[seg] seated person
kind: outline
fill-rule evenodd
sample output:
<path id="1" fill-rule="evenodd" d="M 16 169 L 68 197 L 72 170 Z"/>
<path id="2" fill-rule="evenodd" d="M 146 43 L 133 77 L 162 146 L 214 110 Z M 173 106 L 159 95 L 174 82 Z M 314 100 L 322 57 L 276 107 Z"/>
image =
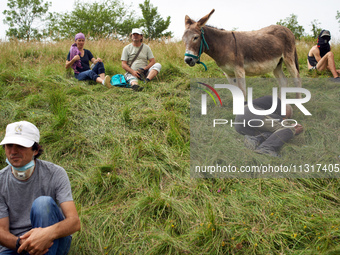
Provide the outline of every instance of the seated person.
<path id="1" fill-rule="evenodd" d="M 266 154 L 271 156 L 278 157 L 281 147 L 296 135 L 300 134 L 303 130 L 303 128 L 299 123 L 295 126 L 282 126 L 281 124 L 282 120 L 291 118 L 293 114 L 293 110 L 290 105 L 286 105 L 286 116 L 281 116 L 281 101 L 278 97 L 278 102 L 276 110 L 271 115 L 256 115 L 249 110 L 248 105 L 244 105 L 244 115 L 236 115 L 235 122 L 240 123 L 244 122 L 248 125 L 235 125 L 235 130 L 246 137 L 244 141 L 246 147 L 260 154 Z M 259 110 L 265 110 L 270 109 L 273 103 L 272 96 L 265 96 L 253 100 L 253 106 Z M 248 124 L 250 120 L 253 120 L 251 126 Z M 260 125 L 262 120 L 263 124 L 262 126 Z"/>
<path id="2" fill-rule="evenodd" d="M 122 64 L 123 69 L 126 70 L 125 78 L 127 82 L 131 85 L 132 89 L 137 90 L 141 90 L 142 88 L 138 86 L 138 79 L 148 82 L 154 78 L 160 72 L 161 68 L 161 64 L 156 63 L 155 59 L 150 47 L 147 45 L 143 44 L 143 33 L 141 29 L 134 28 L 130 36 L 132 40 L 132 43 L 124 47 L 121 58 Z"/>
<path id="3" fill-rule="evenodd" d="M 40 132 L 34 124 L 26 121 L 12 123 L 7 125 L 5 135 L 0 144 L 4 150 L 4 156 L 8 165 L 0 171 L 0 255 L 37 254 L 68 254 L 71 244 L 72 234 L 80 230 L 81 225 L 75 204 L 73 200 L 70 182 L 66 172 L 63 168 L 51 162 L 38 159 L 43 152 L 42 146 L 39 144 L 40 138 Z"/>
<path id="4" fill-rule="evenodd" d="M 85 41 L 85 37 L 83 33 L 78 33 L 75 37 L 75 43 L 71 47 L 67 57 L 66 64 L 66 69 L 71 67 L 74 71 L 75 76 L 79 81 L 86 80 L 92 80 L 105 86 L 111 89 L 110 78 L 107 74 L 105 77 L 105 70 L 103 62 L 100 58 L 95 59 L 90 51 L 84 48 Z M 90 60 L 94 65 L 91 71 L 89 64 Z"/>
<path id="5" fill-rule="evenodd" d="M 309 52 L 308 55 L 308 60 L 307 62 L 309 71 L 310 70 L 317 70 L 322 71 L 327 69 L 330 70 L 333 76 L 333 81 L 338 82 L 340 82 L 340 70 L 337 70 L 335 64 L 334 58 L 334 54 L 331 51 L 330 45 L 329 42 L 331 38 L 330 32 L 327 30 L 322 30 L 320 34 L 319 33 L 318 41 L 317 45 L 313 46 Z"/>

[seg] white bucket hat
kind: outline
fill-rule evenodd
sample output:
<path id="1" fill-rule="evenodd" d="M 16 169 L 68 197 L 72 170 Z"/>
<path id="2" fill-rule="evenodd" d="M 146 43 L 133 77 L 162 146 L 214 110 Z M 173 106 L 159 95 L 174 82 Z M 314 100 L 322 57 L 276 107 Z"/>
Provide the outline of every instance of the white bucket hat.
<path id="1" fill-rule="evenodd" d="M 22 121 L 13 123 L 7 125 L 6 129 L 6 133 L 4 138 L 0 144 L 1 145 L 9 144 L 13 144 L 20 145 L 27 148 L 32 147 L 35 142 L 39 143 L 40 138 L 40 134 L 38 129 L 36 126 L 29 122 L 25 121 Z"/>
<path id="2" fill-rule="evenodd" d="M 143 35 L 143 33 L 141 29 L 137 28 L 133 28 L 131 34 L 135 34 L 134 33 L 138 34 Z"/>

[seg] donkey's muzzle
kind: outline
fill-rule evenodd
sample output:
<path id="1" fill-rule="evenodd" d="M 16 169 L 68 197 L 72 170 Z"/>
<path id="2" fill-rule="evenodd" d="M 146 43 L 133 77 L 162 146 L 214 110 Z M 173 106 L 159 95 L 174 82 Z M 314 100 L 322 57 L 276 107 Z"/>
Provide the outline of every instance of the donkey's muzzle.
<path id="1" fill-rule="evenodd" d="M 184 60 L 185 62 L 186 63 L 190 66 L 192 67 L 193 66 L 196 64 L 196 59 L 193 58 L 188 56 L 185 56 Z"/>

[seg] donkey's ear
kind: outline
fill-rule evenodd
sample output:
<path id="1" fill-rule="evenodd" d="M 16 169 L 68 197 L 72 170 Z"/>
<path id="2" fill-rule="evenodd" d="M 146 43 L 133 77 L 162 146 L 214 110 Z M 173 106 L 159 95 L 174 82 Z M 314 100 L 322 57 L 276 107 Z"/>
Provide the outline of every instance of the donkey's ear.
<path id="1" fill-rule="evenodd" d="M 193 25 L 191 24 L 195 23 L 187 14 L 185 17 L 185 28 L 188 29 L 190 25 Z"/>
<path id="2" fill-rule="evenodd" d="M 198 21 L 197 24 L 199 28 L 203 27 L 207 22 L 211 15 L 214 13 L 215 9 L 213 9 L 210 13 L 205 16 Z"/>

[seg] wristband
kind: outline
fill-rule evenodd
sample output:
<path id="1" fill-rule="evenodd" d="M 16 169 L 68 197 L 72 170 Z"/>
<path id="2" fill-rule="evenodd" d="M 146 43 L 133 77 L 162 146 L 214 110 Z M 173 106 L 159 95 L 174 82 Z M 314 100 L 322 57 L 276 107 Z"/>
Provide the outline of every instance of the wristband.
<path id="1" fill-rule="evenodd" d="M 18 250 L 20 247 L 21 246 L 20 241 L 21 240 L 19 236 L 16 242 L 16 251 L 18 254 Z M 19 254 L 21 255 L 28 255 L 30 254 L 26 251 L 24 251 Z"/>
<path id="2" fill-rule="evenodd" d="M 20 242 L 20 238 L 19 236 L 16 242 L 16 251 L 18 254 L 18 249 L 19 249 L 21 245 Z"/>

